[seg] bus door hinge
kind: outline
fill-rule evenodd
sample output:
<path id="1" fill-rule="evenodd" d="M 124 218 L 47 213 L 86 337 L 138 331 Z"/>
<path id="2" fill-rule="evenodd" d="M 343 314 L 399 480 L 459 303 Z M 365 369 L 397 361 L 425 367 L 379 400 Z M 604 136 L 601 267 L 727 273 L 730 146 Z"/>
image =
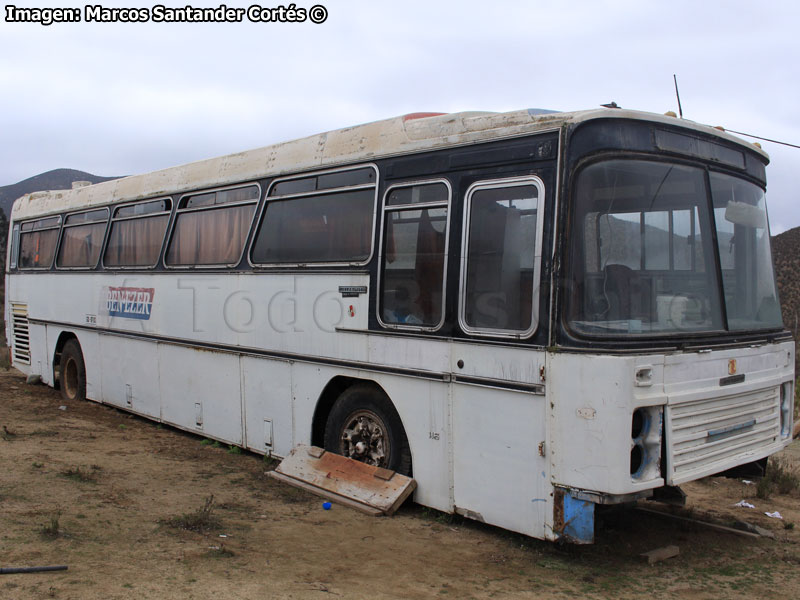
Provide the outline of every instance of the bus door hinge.
<path id="1" fill-rule="evenodd" d="M 545 366 L 541 365 L 539 370 L 539 374 L 540 380 L 543 384 L 546 380 L 546 373 Z"/>
<path id="2" fill-rule="evenodd" d="M 538 446 L 538 452 L 539 456 L 544 457 L 546 456 L 546 445 L 545 441 L 541 441 Z"/>

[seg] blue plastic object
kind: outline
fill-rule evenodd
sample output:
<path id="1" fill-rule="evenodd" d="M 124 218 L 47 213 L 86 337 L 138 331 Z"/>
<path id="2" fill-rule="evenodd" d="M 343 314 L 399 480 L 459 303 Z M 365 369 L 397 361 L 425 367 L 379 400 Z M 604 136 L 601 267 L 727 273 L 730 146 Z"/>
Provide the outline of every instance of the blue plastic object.
<path id="1" fill-rule="evenodd" d="M 322 504 L 324 510 L 330 510 L 332 506 L 331 502 L 330 502 L 327 501 Z"/>

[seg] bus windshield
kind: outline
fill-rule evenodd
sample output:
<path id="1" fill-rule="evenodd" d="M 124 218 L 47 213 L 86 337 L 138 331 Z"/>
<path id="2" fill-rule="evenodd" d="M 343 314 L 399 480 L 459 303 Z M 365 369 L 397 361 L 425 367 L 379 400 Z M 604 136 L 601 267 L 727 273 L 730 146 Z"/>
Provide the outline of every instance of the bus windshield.
<path id="1" fill-rule="evenodd" d="M 691 166 L 652 161 L 615 159 L 591 164 L 581 171 L 576 180 L 567 314 L 571 329 L 580 334 L 595 336 L 694 334 L 700 332 L 746 331 L 781 328 L 782 323 L 772 265 L 764 192 L 760 187 L 736 177 Z"/>

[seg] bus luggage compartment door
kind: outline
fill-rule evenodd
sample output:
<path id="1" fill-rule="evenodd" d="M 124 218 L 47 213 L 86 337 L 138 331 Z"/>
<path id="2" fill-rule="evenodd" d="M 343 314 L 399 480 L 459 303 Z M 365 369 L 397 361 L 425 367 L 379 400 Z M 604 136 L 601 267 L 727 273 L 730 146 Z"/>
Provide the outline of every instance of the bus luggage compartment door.
<path id="1" fill-rule="evenodd" d="M 524 392 L 490 389 L 481 386 L 455 383 L 453 390 L 453 466 L 455 511 L 466 516 L 543 539 L 546 509 L 551 489 L 546 458 L 540 455 L 539 444 L 545 439 L 545 397 Z"/>

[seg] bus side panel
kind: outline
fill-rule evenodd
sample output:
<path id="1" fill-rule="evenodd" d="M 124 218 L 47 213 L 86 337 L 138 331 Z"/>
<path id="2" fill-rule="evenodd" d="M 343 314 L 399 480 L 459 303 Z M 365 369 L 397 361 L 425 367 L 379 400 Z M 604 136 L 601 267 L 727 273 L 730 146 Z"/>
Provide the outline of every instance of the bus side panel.
<path id="1" fill-rule="evenodd" d="M 39 304 L 43 303 L 41 292 L 41 285 L 37 285 L 35 276 L 16 276 L 6 278 L 7 286 L 5 290 L 6 308 L 6 326 L 8 334 L 7 340 L 10 348 L 14 348 L 15 340 L 15 334 L 12 304 L 17 304 L 19 310 L 23 312 L 27 311 L 28 318 L 36 316 L 40 310 Z M 30 360 L 15 360 L 12 356 L 12 365 L 26 375 L 33 374 L 44 375 L 41 371 L 49 362 L 46 357 L 45 347 L 42 343 L 46 338 L 44 327 L 27 322 L 27 333 L 24 332 L 24 326 L 18 334 L 22 340 L 26 337 L 30 355 Z"/>
<path id="2" fill-rule="evenodd" d="M 30 364 L 25 374 L 41 375 L 43 379 L 50 363 L 46 352 L 47 344 L 46 342 L 47 338 L 46 326 L 42 325 L 29 323 L 29 332 Z"/>
<path id="3" fill-rule="evenodd" d="M 413 475 L 418 484 L 414 497 L 415 502 L 443 511 L 452 512 L 451 481 L 449 461 L 448 384 L 419 378 L 369 372 L 295 362 L 292 366 L 293 421 L 295 429 L 294 444 L 309 444 L 311 440 L 311 426 L 318 400 L 329 381 L 338 375 L 373 383 L 383 389 L 397 410 L 405 430 L 412 456 Z"/>
<path id="4" fill-rule="evenodd" d="M 63 329 L 52 325 L 46 325 L 46 352 L 50 363 L 50 367 L 47 372 L 42 374 L 42 379 L 43 383 L 54 387 L 56 382 L 56 371 L 59 366 L 56 360 L 55 351 L 57 343 Z"/>
<path id="5" fill-rule="evenodd" d="M 299 275 L 288 273 L 262 274 L 187 275 L 177 278 L 130 278 L 124 285 L 154 288 L 152 315 L 148 320 L 109 318 L 100 311 L 98 325 L 137 332 L 146 331 L 172 338 L 202 342 L 213 341 L 220 344 L 290 352 L 305 356 L 327 356 L 347 360 L 366 361 L 366 336 L 344 336 L 336 331 L 337 327 L 366 330 L 369 312 L 367 308 L 368 296 L 365 292 L 354 298 L 344 298 L 339 291 L 340 286 L 369 287 L 368 274 L 345 274 L 313 273 Z"/>
<path id="6" fill-rule="evenodd" d="M 290 431 L 293 439 L 293 445 L 298 444 L 310 445 L 312 440 L 312 426 L 317 403 L 325 387 L 329 381 L 338 375 L 357 377 L 359 372 L 333 367 L 328 367 L 298 362 L 290 362 L 290 369 L 291 388 L 286 400 L 290 404 L 292 415 Z"/>
<path id="7" fill-rule="evenodd" d="M 291 364 L 287 361 L 265 359 L 243 356 L 241 361 L 245 418 L 246 443 L 248 448 L 259 453 L 271 453 L 282 457 L 287 456 L 293 446 Z"/>
<path id="8" fill-rule="evenodd" d="M 191 431 L 238 445 L 243 444 L 239 357 L 235 355 L 168 344 L 158 344 L 158 351 L 161 406 L 161 413 L 163 421 Z"/>
<path id="9" fill-rule="evenodd" d="M 99 336 L 96 332 L 79 329 L 64 328 L 59 326 L 49 325 L 35 327 L 47 332 L 40 338 L 31 338 L 32 352 L 34 352 L 34 342 L 36 346 L 35 352 L 37 368 L 40 360 L 42 364 L 42 382 L 48 385 L 55 386 L 55 371 L 59 365 L 55 363 L 56 344 L 64 331 L 76 336 L 84 361 L 86 380 L 86 398 L 102 403 L 102 371 L 100 360 Z"/>
<path id="10" fill-rule="evenodd" d="M 103 391 L 101 378 L 102 372 L 101 363 L 100 336 L 97 332 L 82 330 L 75 330 L 84 360 L 86 380 L 86 398 L 94 401 L 103 402 Z"/>
<path id="11" fill-rule="evenodd" d="M 547 460 L 540 455 L 540 447 L 544 449 L 547 415 L 544 396 L 455 383 L 453 404 L 454 460 L 454 487 L 456 511 L 469 517 L 539 538 L 545 538 L 544 525 L 548 507 L 552 505 L 551 490 Z"/>
<path id="12" fill-rule="evenodd" d="M 413 476 L 418 481 L 418 487 L 414 494 L 414 501 L 436 509 L 449 512 L 453 512 L 452 481 L 452 469 L 449 456 L 452 446 L 449 399 L 449 384 L 442 381 L 435 381 L 418 378 L 385 375 L 374 378 L 393 402 L 403 423 L 411 451 Z"/>
<path id="13" fill-rule="evenodd" d="M 664 359 L 658 355 L 645 357 L 589 355 L 559 352 L 549 354 L 547 368 L 551 426 L 550 441 L 554 484 L 573 489 L 593 491 L 617 495 L 636 493 L 662 486 L 664 482 L 660 475 L 659 462 L 661 427 L 660 417 L 653 419 L 649 435 L 658 442 L 652 455 L 653 469 L 643 469 L 640 476 L 631 473 L 631 458 L 635 440 L 632 439 L 632 416 L 637 407 L 654 407 L 654 414 L 660 414 L 658 407 L 667 401 L 661 385 L 636 386 L 637 363 L 646 363 L 648 371 L 655 380 L 663 370 L 658 363 Z"/>
<path id="14" fill-rule="evenodd" d="M 12 334 L 11 319 L 11 306 L 9 300 L 9 293 L 11 282 L 14 280 L 6 273 L 4 277 L 5 303 L 3 308 L 4 314 L 4 324 L 6 345 L 10 348 L 12 341 L 11 332 Z"/>
<path id="15" fill-rule="evenodd" d="M 157 419 L 161 419 L 161 402 L 159 394 L 159 383 L 158 348 L 156 343 L 102 334 L 100 338 L 102 373 L 103 402 L 143 415 Z"/>

